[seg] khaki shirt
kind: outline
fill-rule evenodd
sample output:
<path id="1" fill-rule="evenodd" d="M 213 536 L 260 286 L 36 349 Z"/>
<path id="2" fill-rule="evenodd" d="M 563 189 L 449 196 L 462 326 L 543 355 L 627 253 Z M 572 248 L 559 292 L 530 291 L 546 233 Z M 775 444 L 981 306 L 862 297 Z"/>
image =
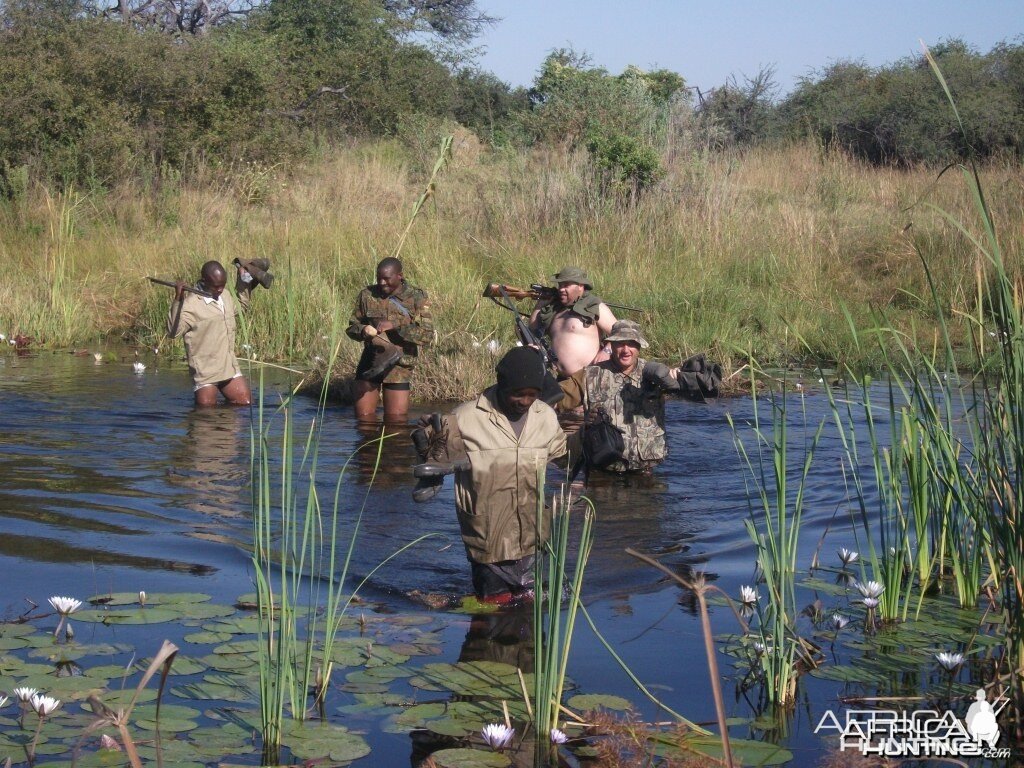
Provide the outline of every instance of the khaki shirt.
<path id="1" fill-rule="evenodd" d="M 229 291 L 223 291 L 218 302 L 187 292 L 181 304 L 172 301 L 168 314 L 167 325 L 168 333 L 172 338 L 183 337 L 189 369 L 196 387 L 221 383 L 241 373 L 234 353 L 237 305 Z M 180 318 L 175 329 L 175 321 L 180 305 Z M 243 303 L 248 304 L 246 295 Z"/>
<path id="2" fill-rule="evenodd" d="M 479 563 L 491 563 L 519 559 L 535 553 L 538 543 L 546 540 L 550 530 L 550 508 L 545 509 L 542 516 L 540 536 L 537 531 L 538 473 L 543 477 L 548 462 L 566 455 L 566 440 L 553 410 L 539 399 L 532 405 L 518 440 L 508 418 L 496 407 L 497 388 L 493 385 L 475 400 L 462 404 L 447 418 L 454 428 L 449 429 L 448 455 L 452 458 L 467 457 L 471 469 L 457 471 L 455 491 L 457 514 L 468 558 Z"/>
<path id="3" fill-rule="evenodd" d="M 628 376 L 617 371 L 611 360 L 587 367 L 560 383 L 566 396 L 558 405 L 559 412 L 568 411 L 583 405 L 588 415 L 600 410 L 604 412 L 613 425 L 622 430 L 625 444 L 624 460 L 608 467 L 612 472 L 641 469 L 664 460 L 668 454 L 664 425 L 665 419 L 665 399 L 661 389 L 642 383 L 643 371 L 648 361 L 639 358 L 637 364 Z"/>

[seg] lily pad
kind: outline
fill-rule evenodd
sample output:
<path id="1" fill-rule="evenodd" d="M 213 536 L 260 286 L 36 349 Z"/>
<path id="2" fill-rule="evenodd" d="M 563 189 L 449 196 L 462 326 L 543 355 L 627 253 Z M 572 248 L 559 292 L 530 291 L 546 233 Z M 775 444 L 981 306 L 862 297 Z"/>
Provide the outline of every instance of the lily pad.
<path id="1" fill-rule="evenodd" d="M 328 757 L 335 762 L 350 762 L 371 753 L 370 747 L 362 737 L 340 726 L 326 723 L 306 723 L 291 721 L 284 728 L 283 740 L 297 758 L 308 760 Z"/>
<path id="2" fill-rule="evenodd" d="M 162 605 L 173 605 L 203 603 L 210 601 L 211 596 L 199 593 L 155 593 L 146 595 L 145 606 Z M 130 593 L 124 592 L 92 596 L 86 601 L 94 605 L 119 606 L 133 605 L 140 606 L 140 596 L 138 592 Z"/>
<path id="3" fill-rule="evenodd" d="M 504 754 L 491 751 L 476 750 L 464 748 L 446 749 L 431 753 L 431 758 L 439 768 L 505 768 L 512 764 L 510 758 Z"/>
<path id="4" fill-rule="evenodd" d="M 579 712 L 595 710 L 602 708 L 617 711 L 628 711 L 634 706 L 631 702 L 619 696 L 598 694 L 582 694 L 571 697 L 567 703 L 569 708 Z"/>

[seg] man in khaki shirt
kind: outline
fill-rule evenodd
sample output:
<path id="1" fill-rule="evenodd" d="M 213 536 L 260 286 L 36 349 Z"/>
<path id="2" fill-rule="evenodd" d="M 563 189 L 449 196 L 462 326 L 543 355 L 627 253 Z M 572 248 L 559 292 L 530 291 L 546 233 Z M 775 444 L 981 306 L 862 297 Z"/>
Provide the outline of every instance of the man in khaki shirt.
<path id="1" fill-rule="evenodd" d="M 505 355 L 496 367 L 497 383 L 475 399 L 462 404 L 442 419 L 439 433 L 428 436 L 432 444 L 428 463 L 420 466 L 430 472 L 439 470 L 438 483 L 446 472 L 454 469 L 456 509 L 462 537 L 470 564 L 474 590 L 481 601 L 504 604 L 532 597 L 535 551 L 549 536 L 551 509 L 546 507 L 538 522 L 538 498 L 542 490 L 538 476 L 550 462 L 566 455 L 567 442 L 553 409 L 539 399 L 546 368 L 536 349 L 518 346 Z"/>
<path id="2" fill-rule="evenodd" d="M 195 405 L 200 406 L 216 405 L 218 390 L 231 404 L 248 405 L 251 401 L 250 388 L 240 369 L 234 352 L 237 306 L 230 292 L 225 292 L 227 272 L 218 261 L 208 261 L 203 265 L 198 287 L 210 294 L 212 298 L 184 292 L 187 284 L 183 281 L 177 281 L 175 297 L 168 314 L 167 328 L 170 338 L 183 337 L 189 367 L 194 383 Z M 253 281 L 245 282 L 245 269 L 239 265 L 239 303 L 248 306 Z"/>

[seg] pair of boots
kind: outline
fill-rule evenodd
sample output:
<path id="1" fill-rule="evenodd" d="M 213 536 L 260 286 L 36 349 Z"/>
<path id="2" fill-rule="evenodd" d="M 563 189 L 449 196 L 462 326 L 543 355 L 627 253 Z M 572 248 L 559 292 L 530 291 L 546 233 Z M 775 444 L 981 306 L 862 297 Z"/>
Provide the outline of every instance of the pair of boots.
<path id="1" fill-rule="evenodd" d="M 447 434 L 440 413 L 434 413 L 425 419 L 426 423 L 414 430 L 411 435 L 414 445 L 422 463 L 413 466 L 413 475 L 418 479 L 412 494 L 413 500 L 417 503 L 422 503 L 435 497 L 440 491 L 443 485 L 445 475 L 452 474 L 457 470 L 470 468 L 468 460 L 448 461 L 447 448 Z"/>

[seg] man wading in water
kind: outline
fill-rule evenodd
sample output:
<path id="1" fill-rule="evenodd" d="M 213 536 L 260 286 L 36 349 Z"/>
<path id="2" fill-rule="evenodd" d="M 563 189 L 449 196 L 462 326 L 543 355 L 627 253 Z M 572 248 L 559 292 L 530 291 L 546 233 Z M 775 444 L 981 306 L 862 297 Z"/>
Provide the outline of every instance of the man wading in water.
<path id="1" fill-rule="evenodd" d="M 364 349 L 356 369 L 353 390 L 356 418 L 364 422 L 374 420 L 379 401 L 379 392 L 383 392 L 384 418 L 386 422 L 404 421 L 409 408 L 411 369 L 416 365 L 419 347 L 432 343 L 434 331 L 428 296 L 423 290 L 405 283 L 402 264 L 397 258 L 389 257 L 379 262 L 376 271 L 376 283 L 363 288 L 358 295 L 346 334 L 354 340 L 363 342 Z"/>
<path id="2" fill-rule="evenodd" d="M 474 591 L 481 601 L 504 604 L 532 597 L 534 561 L 537 547 L 545 541 L 550 529 L 550 508 L 545 509 L 541 532 L 537 532 L 538 474 L 550 462 L 567 454 L 567 442 L 553 409 L 539 399 L 546 372 L 541 354 L 531 347 L 517 347 L 508 352 L 496 367 L 497 383 L 474 400 L 459 405 L 450 415 L 437 419 L 427 416 L 422 423 L 423 442 L 429 444 L 424 463 L 414 468 L 414 476 L 431 484 L 422 489 L 433 492 L 414 495 L 417 501 L 427 500 L 440 488 L 444 475 L 454 472 L 456 510 L 470 566 Z"/>
<path id="3" fill-rule="evenodd" d="M 566 267 L 553 276 L 558 286 L 558 299 L 553 301 L 542 299 L 538 302 L 530 316 L 530 326 L 536 334 L 550 336 L 552 350 L 557 358 L 559 379 L 567 378 L 588 365 L 608 359 L 610 351 L 608 347 L 602 348 L 602 340 L 611 330 L 616 318 L 607 305 L 597 296 L 591 293 L 592 285 L 585 271 L 577 267 Z"/>
<path id="4" fill-rule="evenodd" d="M 240 369 L 234 352 L 237 305 L 230 292 L 225 292 L 227 274 L 224 267 L 217 261 L 208 261 L 202 267 L 198 287 L 210 294 L 210 298 L 186 292 L 187 283 L 178 280 L 174 300 L 170 306 L 167 323 L 168 334 L 172 339 L 183 335 L 187 359 L 194 384 L 194 399 L 197 406 L 212 406 L 216 404 L 218 391 L 233 405 L 249 405 L 251 400 L 250 388 Z M 259 284 L 240 263 L 236 288 L 241 309 L 248 309 L 253 288 Z"/>

